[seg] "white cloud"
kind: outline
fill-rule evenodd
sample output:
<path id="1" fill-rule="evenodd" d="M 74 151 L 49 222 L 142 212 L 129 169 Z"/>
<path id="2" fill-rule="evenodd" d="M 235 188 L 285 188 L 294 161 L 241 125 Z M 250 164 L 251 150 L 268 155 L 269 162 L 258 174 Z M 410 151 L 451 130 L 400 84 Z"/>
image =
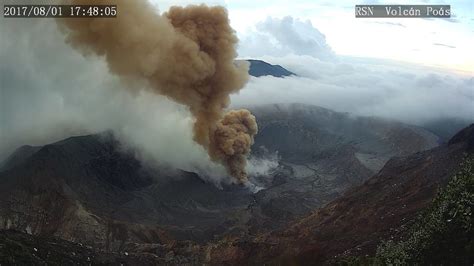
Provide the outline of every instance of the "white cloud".
<path id="1" fill-rule="evenodd" d="M 0 50 L 0 81 L 0 161 L 21 145 L 42 145 L 71 136 L 99 132 L 112 129 L 127 147 L 137 150 L 142 158 L 154 163 L 159 163 L 185 170 L 197 172 L 214 181 L 226 177 L 223 167 L 210 161 L 206 151 L 192 140 L 192 117 L 187 109 L 163 97 L 144 90 L 138 90 L 132 93 L 114 76 L 110 74 L 104 61 L 95 57 L 86 58 L 64 43 L 64 37 L 59 32 L 53 20 L 46 19 L 26 20 L 6 19 L 2 18 L 0 32 L 0 36 L 10 36 L 2 39 Z"/>
<path id="2" fill-rule="evenodd" d="M 325 36 L 308 21 L 303 21 L 289 17 L 278 19 L 270 17 L 258 23 L 254 30 L 243 36 L 239 52 L 244 57 L 252 56 L 274 64 L 279 64 L 300 76 L 281 79 L 271 77 L 253 78 L 240 94 L 232 98 L 236 106 L 252 105 L 266 103 L 297 102 L 319 105 L 331 109 L 363 115 L 372 115 L 395 119 L 419 125 L 443 118 L 457 118 L 474 123 L 474 77 L 470 74 L 458 75 L 441 69 L 383 59 L 360 58 L 336 55 L 326 42 Z M 376 38 L 380 45 L 377 49 L 385 53 L 393 47 L 383 45 L 384 38 Z M 364 24 L 392 28 L 395 22 L 365 23 Z M 398 29 L 395 35 L 400 37 L 406 27 L 394 27 Z M 457 62 L 461 58 L 448 58 L 445 62 Z M 340 43 L 352 44 L 353 41 L 341 40 Z M 443 58 L 452 54 L 437 54 Z M 442 47 L 445 50 L 455 50 Z M 399 53 L 404 53 L 402 48 Z"/>
<path id="3" fill-rule="evenodd" d="M 474 23 L 472 2 L 468 0 L 454 1 L 448 1 L 459 23 L 453 23 L 443 19 L 434 19 L 374 18 L 366 19 L 354 17 L 354 4 L 362 4 L 351 1 L 300 1 L 292 2 L 276 0 L 272 1 L 229 1 L 227 4 L 229 8 L 232 25 L 236 28 L 240 38 L 252 49 L 240 49 L 241 56 L 259 56 L 270 55 L 277 56 L 288 54 L 288 49 L 277 49 L 264 39 L 269 37 L 254 27 L 268 17 L 281 19 L 287 16 L 297 17 L 302 21 L 310 21 L 326 36 L 326 40 L 336 54 L 343 55 L 389 59 L 435 67 L 443 68 L 450 71 L 472 75 L 474 68 L 474 53 L 471 52 L 474 41 L 473 27 Z M 457 48 L 451 49 L 433 45 L 433 43 L 444 43 Z M 396 4 L 410 4 L 409 0 L 405 0 Z M 394 4 L 389 1 L 380 1 L 380 4 Z"/>
<path id="4" fill-rule="evenodd" d="M 282 56 L 290 54 L 303 55 L 309 55 L 321 59 L 329 59 L 334 57 L 334 53 L 326 42 L 325 35 L 315 28 L 309 20 L 304 21 L 288 16 L 280 19 L 278 18 L 267 17 L 267 19 L 257 24 L 255 30 L 241 38 L 239 49 L 239 55 L 245 57 L 251 57 L 268 55 L 275 56 Z"/>
<path id="5" fill-rule="evenodd" d="M 439 72 L 433 69 L 422 68 L 405 64 L 390 63 L 386 61 L 373 61 L 340 57 L 338 61 L 324 61 L 308 56 L 301 56 L 292 55 L 284 57 L 262 57 L 268 62 L 280 65 L 301 76 L 281 78 L 268 77 L 253 78 L 241 92 L 232 98 L 234 105 L 238 106 L 255 105 L 267 103 L 282 103 L 297 102 L 317 105 L 338 111 L 364 115 L 383 117 L 420 125 L 441 118 L 457 118 L 474 122 L 474 77 L 465 77 Z"/>

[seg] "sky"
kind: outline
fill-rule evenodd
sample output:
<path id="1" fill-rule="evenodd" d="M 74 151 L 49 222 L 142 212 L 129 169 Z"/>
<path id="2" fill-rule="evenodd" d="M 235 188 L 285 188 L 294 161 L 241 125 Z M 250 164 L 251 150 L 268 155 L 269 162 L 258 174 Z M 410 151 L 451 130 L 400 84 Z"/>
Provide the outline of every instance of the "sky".
<path id="1" fill-rule="evenodd" d="M 289 16 L 301 22 L 299 28 L 303 28 L 305 23 L 309 23 L 323 34 L 328 44 L 337 55 L 395 60 L 419 65 L 439 68 L 470 76 L 474 71 L 474 53 L 471 49 L 474 45 L 474 2 L 469 0 L 449 1 L 444 0 L 436 1 L 373 1 L 367 0 L 353 1 L 305 0 L 292 1 L 278 0 L 221 0 L 201 1 L 191 0 L 163 1 L 153 0 L 154 5 L 158 7 L 160 11 L 164 11 L 173 5 L 199 4 L 204 2 L 209 5 L 223 5 L 228 9 L 231 24 L 242 41 L 251 38 L 260 32 L 259 25 L 269 20 L 277 20 Z M 393 18 L 355 18 L 354 9 L 355 4 L 450 4 L 453 16 L 449 19 Z M 239 50 L 239 56 L 244 57 L 255 56 L 244 48 Z M 259 53 L 263 56 L 269 54 Z"/>

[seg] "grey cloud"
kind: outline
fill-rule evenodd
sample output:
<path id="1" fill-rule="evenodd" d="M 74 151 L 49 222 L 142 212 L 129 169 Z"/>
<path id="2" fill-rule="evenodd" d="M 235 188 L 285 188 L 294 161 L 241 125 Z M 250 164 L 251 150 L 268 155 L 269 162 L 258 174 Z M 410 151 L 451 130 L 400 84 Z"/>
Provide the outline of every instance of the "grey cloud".
<path id="1" fill-rule="evenodd" d="M 111 129 L 124 144 L 126 149 L 132 148 L 141 159 L 152 164 L 159 163 L 190 171 L 201 173 L 212 181 L 221 182 L 220 178 L 225 178 L 225 171 L 221 166 L 211 163 L 206 152 L 192 140 L 192 119 L 187 109 L 160 96 L 141 89 L 139 84 L 128 84 L 138 88 L 132 93 L 125 89 L 122 82 L 108 72 L 106 64 L 99 58 L 86 58 L 64 43 L 64 38 L 59 32 L 53 20 L 47 19 L 9 19 L 1 18 L 0 36 L 7 36 L 0 43 L 0 81 L 0 161 L 22 144 L 41 145 L 75 135 L 95 133 Z"/>
<path id="2" fill-rule="evenodd" d="M 450 18 L 443 18 L 443 20 L 454 23 L 460 23 L 460 20 L 459 20 L 457 15 L 455 14 L 451 14 Z"/>
<path id="3" fill-rule="evenodd" d="M 433 43 L 433 45 L 438 46 L 440 46 L 448 48 L 452 48 L 452 49 L 456 48 L 456 46 L 448 45 L 449 44 L 437 43 Z"/>
<path id="4" fill-rule="evenodd" d="M 467 121 L 474 122 L 474 95 L 473 86 L 474 78 L 448 74 L 426 68 L 420 68 L 398 63 L 378 62 L 342 58 L 337 62 L 326 62 L 307 56 L 288 56 L 284 58 L 264 57 L 263 59 L 275 64 L 279 64 L 298 74 L 300 77 L 287 77 L 283 79 L 269 77 L 253 78 L 244 90 L 232 99 L 235 104 L 241 106 L 268 103 L 280 103 L 299 102 L 317 105 L 338 111 L 362 115 L 375 116 L 398 120 L 408 123 L 420 125 L 442 118 L 457 118 Z"/>
<path id="5" fill-rule="evenodd" d="M 291 34 L 286 36 L 280 27 L 291 25 L 300 25 L 293 19 L 286 19 L 290 22 L 269 18 L 258 28 L 263 29 L 255 33 L 258 37 L 244 39 L 244 47 L 248 39 L 262 39 L 261 46 L 254 50 L 256 56 L 273 64 L 278 64 L 299 75 L 296 77 L 287 77 L 283 79 L 269 77 L 253 78 L 240 94 L 233 97 L 233 103 L 237 106 L 253 105 L 268 103 L 278 103 L 299 102 L 318 105 L 334 110 L 362 115 L 378 116 L 420 125 L 439 119 L 448 118 L 456 118 L 466 121 L 474 122 L 474 103 L 473 78 L 444 73 L 442 71 L 389 60 L 364 58 L 356 58 L 344 56 L 337 56 L 335 60 L 325 60 L 320 55 L 296 53 L 283 49 L 282 42 L 287 43 L 286 38 L 298 39 Z M 280 41 L 266 37 L 269 32 L 282 33 Z M 281 53 L 273 53 L 273 47 L 278 47 Z M 329 47 L 326 54 L 334 56 Z M 435 44 L 447 47 L 455 47 L 445 44 Z M 292 32 L 291 26 L 288 31 Z"/>
<path id="6" fill-rule="evenodd" d="M 461 22 L 457 19 L 449 18 L 445 18 L 443 19 L 449 22 L 455 23 L 459 23 Z"/>
<path id="7" fill-rule="evenodd" d="M 375 21 L 373 22 L 368 22 L 370 23 L 379 24 L 393 26 L 403 27 L 406 28 L 406 26 L 404 24 L 392 22 L 387 22 Z"/>

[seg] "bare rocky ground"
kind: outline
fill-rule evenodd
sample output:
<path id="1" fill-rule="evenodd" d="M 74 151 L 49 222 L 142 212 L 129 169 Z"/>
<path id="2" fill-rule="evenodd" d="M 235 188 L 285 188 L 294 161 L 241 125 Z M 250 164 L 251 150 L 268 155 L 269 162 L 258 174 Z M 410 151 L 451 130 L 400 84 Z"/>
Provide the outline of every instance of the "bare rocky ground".
<path id="1" fill-rule="evenodd" d="M 344 195 L 301 219 L 297 219 L 284 228 L 244 240 L 240 239 L 222 242 L 216 247 L 212 262 L 218 264 L 224 263 L 236 265 L 269 263 L 274 264 L 311 264 L 334 263 L 339 257 L 356 256 L 373 256 L 377 246 L 382 240 L 397 239 L 403 236 L 406 228 L 419 212 L 430 205 L 440 188 L 444 187 L 453 175 L 458 172 L 465 157 L 474 155 L 474 124 L 453 136 L 449 143 L 433 149 L 406 156 L 391 159 L 380 172 L 359 186 L 349 189 Z M 218 254 L 232 254 L 224 257 Z"/>
<path id="2" fill-rule="evenodd" d="M 438 146 L 438 138 L 426 130 L 392 121 L 365 117 L 355 117 L 318 107 L 294 104 L 251 107 L 259 122 L 260 132 L 256 140 L 254 157 L 277 152 L 280 157 L 280 166 L 268 175 L 252 177 L 252 181 L 265 188 L 255 194 L 244 187 L 232 185 L 219 188 L 203 181 L 195 174 L 173 169 L 151 169 L 143 165 L 131 155 L 121 152 L 120 145 L 110 133 L 75 137 L 41 147 L 24 146 L 17 150 L 3 165 L 0 171 L 0 228 L 25 232 L 24 237 L 11 231 L 4 231 L 4 238 L 16 237 L 33 242 L 38 235 L 43 239 L 61 239 L 91 247 L 100 254 L 111 254 L 111 259 L 121 258 L 122 254 L 145 254 L 143 258 L 152 258 L 152 262 L 216 262 L 217 254 L 224 252 L 231 263 L 241 262 L 240 253 L 252 258 L 245 247 L 263 247 L 256 239 L 274 239 L 266 236 L 271 232 L 281 232 L 312 212 L 359 186 L 365 187 L 368 179 L 379 171 L 389 158 L 402 157 L 412 159 L 392 159 L 375 178 L 382 178 L 389 168 L 395 176 L 403 173 L 404 165 L 423 171 L 410 155 L 423 157 L 432 152 L 416 153 Z M 398 161 L 401 166 L 393 168 L 393 164 Z M 385 187 L 376 187 L 383 192 Z"/>

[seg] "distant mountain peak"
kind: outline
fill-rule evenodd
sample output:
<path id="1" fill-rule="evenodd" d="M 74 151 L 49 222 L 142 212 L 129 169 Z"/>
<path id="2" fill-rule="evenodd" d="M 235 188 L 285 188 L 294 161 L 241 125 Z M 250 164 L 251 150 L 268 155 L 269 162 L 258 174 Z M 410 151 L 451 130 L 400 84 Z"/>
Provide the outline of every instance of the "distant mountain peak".
<path id="1" fill-rule="evenodd" d="M 254 77 L 267 76 L 279 77 L 292 76 L 292 75 L 296 76 L 296 74 L 286 69 L 279 65 L 273 65 L 261 60 L 256 60 L 251 59 L 247 60 L 250 64 L 249 74 Z"/>

